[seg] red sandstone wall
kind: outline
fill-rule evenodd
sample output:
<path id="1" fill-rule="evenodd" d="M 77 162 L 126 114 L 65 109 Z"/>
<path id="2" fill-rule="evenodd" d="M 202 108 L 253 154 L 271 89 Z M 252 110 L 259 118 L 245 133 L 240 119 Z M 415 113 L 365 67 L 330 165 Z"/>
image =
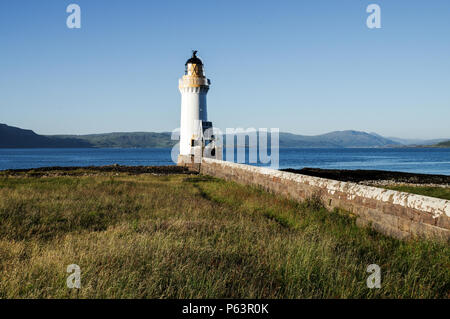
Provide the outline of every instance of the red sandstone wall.
<path id="1" fill-rule="evenodd" d="M 357 217 L 357 223 L 364 226 L 369 225 L 375 229 L 387 235 L 402 239 L 421 237 L 450 241 L 450 201 L 412 194 L 361 185 L 355 183 L 343 182 L 291 173 L 264 168 L 204 158 L 201 165 L 201 173 L 212 176 L 245 184 L 261 186 L 268 191 L 287 196 L 300 201 L 319 193 L 327 209 L 338 207 L 348 211 Z"/>

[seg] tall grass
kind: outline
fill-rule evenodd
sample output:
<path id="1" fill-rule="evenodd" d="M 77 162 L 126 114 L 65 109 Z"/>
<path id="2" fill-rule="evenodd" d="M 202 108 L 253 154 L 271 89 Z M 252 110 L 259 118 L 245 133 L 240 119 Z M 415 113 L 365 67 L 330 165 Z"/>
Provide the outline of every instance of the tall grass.
<path id="1" fill-rule="evenodd" d="M 0 175 L 0 298 L 448 298 L 450 289 L 450 250 L 448 244 L 417 240 L 402 242 L 356 226 L 354 219 L 339 211 L 326 211 L 317 198 L 300 203 L 268 193 L 260 189 L 202 176 L 172 175 L 168 176 L 112 174 L 92 176 L 30 177 Z M 66 284 L 66 268 L 70 263 L 81 266 L 81 289 L 67 289 Z M 376 263 L 381 267 L 381 289 L 370 289 L 366 287 L 367 265 Z"/>
<path id="2" fill-rule="evenodd" d="M 383 188 L 405 192 L 421 195 L 439 198 L 443 199 L 450 200 L 450 187 L 423 186 L 400 185 L 393 185 L 391 186 L 386 186 Z"/>

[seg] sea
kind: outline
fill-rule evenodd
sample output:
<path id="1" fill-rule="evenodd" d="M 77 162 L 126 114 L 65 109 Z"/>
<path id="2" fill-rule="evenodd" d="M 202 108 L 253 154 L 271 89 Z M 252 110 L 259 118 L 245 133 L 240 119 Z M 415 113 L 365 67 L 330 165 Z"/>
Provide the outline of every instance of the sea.
<path id="1" fill-rule="evenodd" d="M 450 175 L 450 148 L 348 148 L 344 149 L 330 148 L 280 148 L 278 166 L 273 168 L 291 168 L 300 169 L 305 167 L 335 169 L 358 169 L 383 170 L 418 173 Z M 45 148 L 43 149 L 0 149 L 0 170 L 13 169 L 21 169 L 56 166 L 99 166 L 116 164 L 134 166 L 151 166 L 174 165 L 172 157 L 176 160 L 176 154 L 172 155 L 172 148 L 85 148 L 55 149 Z M 260 166 L 268 166 L 268 164 L 256 163 L 249 163 L 248 153 L 244 163 Z M 233 162 L 238 162 L 236 151 Z"/>

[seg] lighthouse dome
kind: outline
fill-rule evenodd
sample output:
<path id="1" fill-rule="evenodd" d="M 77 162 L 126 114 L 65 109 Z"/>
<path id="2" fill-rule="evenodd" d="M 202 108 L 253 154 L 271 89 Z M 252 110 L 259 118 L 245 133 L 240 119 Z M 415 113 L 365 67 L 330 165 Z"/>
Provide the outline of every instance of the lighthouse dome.
<path id="1" fill-rule="evenodd" d="M 194 50 L 191 58 L 187 60 L 186 65 L 188 64 L 192 64 L 203 65 L 202 61 L 196 56 L 197 52 L 198 51 Z"/>
<path id="2" fill-rule="evenodd" d="M 191 58 L 187 60 L 187 61 L 185 65 L 185 74 L 186 76 L 199 77 L 203 77 L 205 76 L 203 68 L 203 64 L 201 60 L 196 56 L 197 51 L 194 50 Z"/>

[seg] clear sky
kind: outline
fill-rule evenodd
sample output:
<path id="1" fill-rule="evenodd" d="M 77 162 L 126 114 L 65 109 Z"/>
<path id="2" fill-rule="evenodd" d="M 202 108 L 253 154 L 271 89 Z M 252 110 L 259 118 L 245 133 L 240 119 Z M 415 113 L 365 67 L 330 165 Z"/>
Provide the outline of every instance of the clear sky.
<path id="1" fill-rule="evenodd" d="M 1 0 L 0 5 L 0 123 L 31 129 L 40 134 L 77 134 L 125 131 L 170 131 L 179 126 L 180 96 L 177 86 L 192 49 L 197 49 L 212 83 L 208 96 L 209 119 L 219 128 L 236 127 L 278 127 L 282 131 L 311 135 L 337 130 L 353 129 L 393 136 L 415 138 L 450 138 L 450 1 L 358 0 L 228 1 L 70 0 Z M 68 29 L 66 25 L 66 6 L 76 2 L 81 8 L 81 29 Z M 381 29 L 368 29 L 366 8 L 371 2 L 381 6 Z"/>

